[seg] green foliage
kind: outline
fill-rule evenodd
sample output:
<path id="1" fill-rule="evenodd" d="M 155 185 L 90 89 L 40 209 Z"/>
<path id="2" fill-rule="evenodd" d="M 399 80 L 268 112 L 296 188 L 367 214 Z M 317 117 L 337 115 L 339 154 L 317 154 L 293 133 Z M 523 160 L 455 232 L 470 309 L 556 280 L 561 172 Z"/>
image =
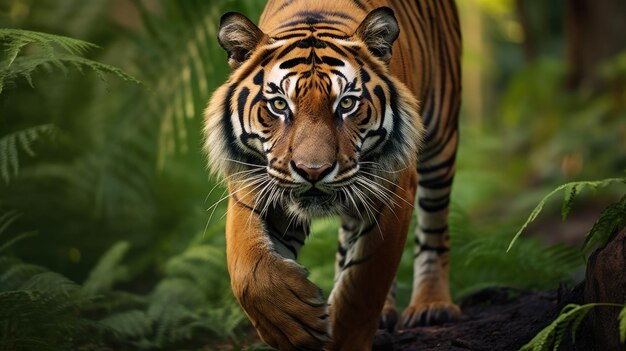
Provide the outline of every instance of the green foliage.
<path id="1" fill-rule="evenodd" d="M 626 178 L 611 178 L 598 181 L 589 181 L 573 182 L 562 185 L 558 187 L 541 199 L 539 203 L 531 213 L 528 218 L 509 243 L 507 250 L 509 252 L 527 226 L 536 219 L 546 203 L 552 196 L 561 191 L 565 191 L 565 195 L 562 210 L 562 215 L 564 219 L 570 211 L 574 198 L 579 194 L 582 189 L 587 188 L 596 189 L 619 183 L 626 183 Z M 607 216 L 607 218 L 613 218 L 614 210 L 610 212 L 611 216 Z M 613 225 L 616 221 L 612 221 Z"/>
<path id="2" fill-rule="evenodd" d="M 210 241 L 198 239 L 185 250 L 170 259 L 165 265 L 163 277 L 140 305 L 130 305 L 112 309 L 99 322 L 114 330 L 119 341 L 129 344 L 138 349 L 170 349 L 192 340 L 205 343 L 228 339 L 237 340 L 236 332 L 245 318 L 231 294 L 223 277 L 227 275 L 223 249 Z M 119 258 L 119 253 L 126 244 L 119 244 L 112 248 L 101 262 L 105 262 L 113 257 Z M 115 265 L 107 265 L 113 271 L 120 271 Z M 100 266 L 100 272 L 105 274 L 104 266 Z"/>
<path id="3" fill-rule="evenodd" d="M 554 286 L 555 282 L 571 280 L 571 273 L 584 263 L 583 256 L 578 249 L 565 245 L 547 246 L 537 240 L 521 240 L 516 249 L 508 254 L 504 254 L 510 240 L 511 224 L 507 223 L 500 224 L 490 229 L 480 228 L 473 224 L 471 218 L 457 206 L 453 206 L 450 216 L 451 239 L 453 247 L 451 261 L 451 284 L 456 296 L 463 296 L 481 289 L 492 286 L 506 286 L 529 287 L 539 289 L 548 289 Z M 525 267 L 521 272 L 518 267 Z"/>
<path id="4" fill-rule="evenodd" d="M 89 300 L 83 298 L 80 292 L 80 286 L 63 276 L 39 266 L 23 263 L 16 259 L 5 256 L 0 256 L 0 349 L 15 350 L 57 350 L 76 349 L 77 345 L 98 345 L 100 338 L 99 334 L 105 330 L 96 323 L 76 313 L 89 304 Z"/>
<path id="5" fill-rule="evenodd" d="M 118 242 L 111 247 L 100 259 L 96 266 L 92 269 L 87 279 L 83 284 L 83 293 L 87 296 L 93 297 L 97 294 L 109 292 L 115 284 L 128 278 L 128 268 L 120 264 L 131 245 L 127 242 Z"/>
<path id="6" fill-rule="evenodd" d="M 68 66 L 72 66 L 79 70 L 83 68 L 89 68 L 103 78 L 105 73 L 111 73 L 125 80 L 140 83 L 139 81 L 118 68 L 81 57 L 88 49 L 97 48 L 94 44 L 71 38 L 45 33 L 14 29 L 0 28 L 0 38 L 4 51 L 3 57 L 0 61 L 0 94 L 5 86 L 18 78 L 24 78 L 33 87 L 32 73 L 37 69 L 43 66 L 54 66 L 66 72 Z M 42 51 L 24 55 L 19 55 L 27 45 L 34 45 Z"/>
<path id="7" fill-rule="evenodd" d="M 565 306 L 555 321 L 554 321 L 539 333 L 527 344 L 522 347 L 519 351 L 545 351 L 552 350 L 557 351 L 569 326 L 572 326 L 572 339 L 575 340 L 575 336 L 576 330 L 579 325 L 591 308 L 599 305 L 597 304 L 590 304 L 581 306 L 574 304 L 570 304 Z"/>
<path id="8" fill-rule="evenodd" d="M 626 195 L 620 201 L 610 205 L 602 211 L 601 215 L 587 234 L 583 250 L 590 251 L 596 247 L 604 247 L 608 242 L 611 236 L 626 226 Z"/>
<path id="9" fill-rule="evenodd" d="M 47 124 L 29 128 L 0 137 L 0 175 L 5 183 L 9 183 L 11 177 L 17 177 L 19 170 L 19 150 L 34 158 L 33 144 L 43 136 L 47 134 L 52 134 L 55 130 L 53 125 Z"/>
<path id="10" fill-rule="evenodd" d="M 593 308 L 604 307 L 616 307 L 623 308 L 620 318 L 626 309 L 624 305 L 604 303 L 594 303 L 585 305 L 569 304 L 565 306 L 557 318 L 549 325 L 540 332 L 528 343 L 521 348 L 520 351 L 557 351 L 562 343 L 568 329 L 571 330 L 572 339 L 572 343 L 576 344 L 576 331 L 589 311 Z M 620 323 L 620 330 L 624 327 Z"/>
<path id="11" fill-rule="evenodd" d="M 0 349 L 23 350 L 34 349 L 57 350 L 101 347 L 110 342 L 140 350 L 165 349 L 176 349 L 194 339 L 195 344 L 208 344 L 228 339 L 237 340 L 237 333 L 245 318 L 222 277 L 227 276 L 222 245 L 199 239 L 182 253 L 173 257 L 167 262 L 163 277 L 147 297 L 113 290 L 115 284 L 127 277 L 128 270 L 122 262 L 129 247 L 127 242 L 114 244 L 100 259 L 82 286 L 57 273 L 52 272 L 43 267 L 25 263 L 7 256 L 0 256 Z"/>

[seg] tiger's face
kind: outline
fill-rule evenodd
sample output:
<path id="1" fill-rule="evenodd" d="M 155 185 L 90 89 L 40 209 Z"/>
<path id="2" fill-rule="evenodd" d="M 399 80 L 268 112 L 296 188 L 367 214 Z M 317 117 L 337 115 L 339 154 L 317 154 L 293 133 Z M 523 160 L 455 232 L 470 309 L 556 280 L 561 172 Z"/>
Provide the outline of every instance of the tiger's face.
<path id="1" fill-rule="evenodd" d="M 401 169 L 414 161 L 421 136 L 421 126 L 417 113 L 417 103 L 405 87 L 391 76 L 388 67 L 391 46 L 397 35 L 397 24 L 392 14 L 382 14 L 382 18 L 366 19 L 353 35 L 347 36 L 332 30 L 297 29 L 269 37 L 241 15 L 232 14 L 223 17 L 219 39 L 229 54 L 229 61 L 233 70 L 229 81 L 215 93 L 207 109 L 205 130 L 207 137 L 206 146 L 212 166 L 221 170 L 224 176 L 239 179 L 251 191 L 256 191 L 261 210 L 279 204 L 292 214 L 304 219 L 367 207 L 373 196 L 382 201 L 389 201 L 390 194 L 383 189 Z"/>

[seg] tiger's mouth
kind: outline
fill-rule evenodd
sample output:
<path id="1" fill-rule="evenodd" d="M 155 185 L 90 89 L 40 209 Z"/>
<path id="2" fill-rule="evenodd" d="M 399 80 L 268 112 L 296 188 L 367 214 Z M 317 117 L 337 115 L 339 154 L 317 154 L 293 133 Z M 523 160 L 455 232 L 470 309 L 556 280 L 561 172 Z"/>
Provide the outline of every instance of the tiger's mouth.
<path id="1" fill-rule="evenodd" d="M 299 193 L 294 193 L 292 197 L 290 197 L 288 206 L 293 212 L 305 217 L 314 217 L 331 215 L 339 213 L 341 206 L 339 196 L 335 191 L 317 188 L 319 187 L 312 186 L 308 189 Z"/>
<path id="2" fill-rule="evenodd" d="M 330 194 L 319 189 L 314 187 L 311 187 L 311 188 L 301 193 L 299 197 L 302 198 L 320 198 L 327 197 L 332 194 Z"/>

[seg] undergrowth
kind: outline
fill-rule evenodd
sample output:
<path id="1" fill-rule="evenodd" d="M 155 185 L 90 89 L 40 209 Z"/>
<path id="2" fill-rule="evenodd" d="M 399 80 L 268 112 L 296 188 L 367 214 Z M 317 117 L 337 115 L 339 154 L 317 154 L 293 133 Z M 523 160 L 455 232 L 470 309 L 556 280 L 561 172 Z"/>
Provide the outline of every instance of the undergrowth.
<path id="1" fill-rule="evenodd" d="M 128 242 L 120 242 L 114 245 L 104 254 L 83 283 L 79 284 L 60 274 L 43 267 L 23 262 L 11 256 L 0 255 L 0 350 L 54 350 L 99 349 L 106 346 L 118 349 L 148 350 L 161 349 L 178 349 L 191 345 L 209 345 L 226 340 L 237 346 L 240 342 L 240 328 L 245 317 L 239 308 L 223 276 L 227 275 L 222 241 L 215 235 L 223 231 L 223 226 L 209 230 L 209 235 L 199 234 L 186 250 L 168 260 L 158 283 L 146 295 L 115 289 L 115 285 L 132 280 L 128 268 L 123 261 L 130 248 Z M 4 214 L 0 219 L 0 224 L 5 230 L 16 217 Z M 2 247 L 7 249 L 11 243 L 6 243 Z"/>
<path id="2" fill-rule="evenodd" d="M 594 308 L 618 308 L 622 309 L 616 322 L 619 326 L 620 341 L 625 344 L 626 332 L 626 305 L 606 303 L 590 303 L 584 305 L 570 304 L 565 306 L 557 318 L 549 325 L 541 331 L 528 343 L 522 347 L 519 351 L 558 351 L 568 330 L 571 330 L 572 344 L 576 344 L 576 335 L 577 331 L 588 312 Z M 611 204 L 603 210 L 600 216 L 588 232 L 581 251 L 587 253 L 597 248 L 601 249 L 607 245 L 611 237 L 621 230 L 626 226 L 626 194 L 618 202 Z M 565 192 L 561 212 L 563 220 L 567 218 L 575 199 L 584 188 L 596 189 L 615 184 L 626 184 L 626 178 L 611 178 L 598 181 L 584 181 L 565 184 L 558 187 L 543 198 L 520 229 L 515 235 L 508 246 L 507 253 L 511 250 L 528 224 L 536 219 L 550 197 L 561 191 Z"/>

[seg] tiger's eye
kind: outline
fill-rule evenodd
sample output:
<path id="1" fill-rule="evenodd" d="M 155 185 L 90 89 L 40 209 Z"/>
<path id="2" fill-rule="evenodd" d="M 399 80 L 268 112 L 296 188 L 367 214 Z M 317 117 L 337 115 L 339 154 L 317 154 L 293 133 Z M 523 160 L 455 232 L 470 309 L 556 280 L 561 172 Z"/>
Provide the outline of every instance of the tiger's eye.
<path id="1" fill-rule="evenodd" d="M 284 111 L 288 106 L 287 102 L 285 100 L 281 98 L 277 98 L 277 99 L 272 100 L 273 107 L 278 111 Z"/>
<path id="2" fill-rule="evenodd" d="M 340 107 L 344 110 L 348 110 L 352 108 L 353 107 L 355 103 L 355 99 L 352 97 L 344 97 L 340 102 Z"/>

